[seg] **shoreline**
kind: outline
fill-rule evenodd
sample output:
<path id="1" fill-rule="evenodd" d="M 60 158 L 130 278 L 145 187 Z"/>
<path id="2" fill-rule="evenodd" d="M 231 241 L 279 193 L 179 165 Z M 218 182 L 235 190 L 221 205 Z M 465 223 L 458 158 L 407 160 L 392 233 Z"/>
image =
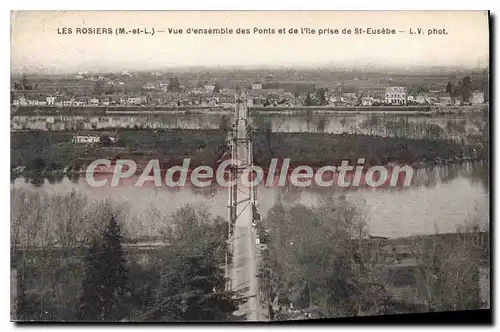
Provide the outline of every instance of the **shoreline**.
<path id="1" fill-rule="evenodd" d="M 83 116 L 128 115 L 132 116 L 149 115 L 174 115 L 207 114 L 225 115 L 233 113 L 233 107 L 188 106 L 177 107 L 157 106 L 90 106 L 68 107 L 40 106 L 11 106 L 11 117 L 22 116 L 53 116 L 57 115 L 66 116 Z M 484 107 L 489 108 L 489 103 L 470 106 L 353 106 L 298 106 L 276 107 L 249 107 L 249 113 L 259 115 L 267 114 L 272 115 L 286 115 L 291 116 L 295 115 L 324 114 L 338 114 L 342 115 L 349 114 L 405 115 L 420 115 L 424 116 L 444 114 L 471 114 L 480 113 Z"/>
<path id="2" fill-rule="evenodd" d="M 366 164 L 362 165 L 364 171 L 365 170 L 371 167 L 380 166 L 388 169 L 392 169 L 395 167 L 411 166 L 414 170 L 429 169 L 436 167 L 451 166 L 461 165 L 465 163 L 477 163 L 486 162 L 489 160 L 484 157 L 478 157 L 476 158 L 470 157 L 454 158 L 426 161 L 422 161 L 410 164 L 398 163 L 389 163 L 384 165 Z M 72 175 L 85 176 L 88 170 L 71 170 L 65 171 L 61 169 L 60 170 L 46 171 L 38 173 L 34 171 L 15 171 L 15 169 L 11 169 L 11 176 L 15 175 L 14 179 L 30 176 L 42 176 L 45 178 L 48 176 L 60 175 L 68 177 Z M 292 163 L 287 168 L 287 174 L 290 175 L 294 169 L 300 166 L 304 166 L 304 164 Z M 182 166 L 182 163 L 174 163 L 164 168 L 160 168 L 160 172 L 165 172 L 172 167 L 178 166 Z M 199 162 L 195 167 L 188 168 L 187 174 L 191 174 L 194 169 L 200 166 L 208 166 Z M 111 175 L 115 173 L 113 171 L 104 172 L 101 171 L 93 173 L 97 175 Z M 281 166 L 277 165 L 276 169 L 272 174 L 276 176 L 281 174 L 280 170 Z M 338 166 L 336 165 L 325 165 L 321 166 L 315 165 L 310 167 L 315 171 L 324 166 Z M 133 175 L 141 175 L 143 170 L 144 169 L 139 169 Z M 24 168 L 27 166 L 19 166 L 15 168 Z M 263 173 L 267 174 L 268 170 L 266 168 Z M 354 164 L 349 164 L 349 166 L 357 166 Z M 261 167 L 260 165 L 254 164 L 256 166 Z"/>

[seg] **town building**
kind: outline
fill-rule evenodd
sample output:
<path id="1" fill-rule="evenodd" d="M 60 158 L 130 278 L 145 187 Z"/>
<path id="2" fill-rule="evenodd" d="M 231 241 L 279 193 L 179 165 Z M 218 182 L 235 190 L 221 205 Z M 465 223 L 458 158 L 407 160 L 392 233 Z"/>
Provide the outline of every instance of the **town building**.
<path id="1" fill-rule="evenodd" d="M 447 106 L 460 105 L 460 99 L 451 98 L 450 96 L 439 96 L 437 104 L 441 106 Z"/>
<path id="2" fill-rule="evenodd" d="M 73 105 L 74 101 L 74 99 L 65 99 L 67 100 L 62 100 L 62 106 L 64 107 L 68 107 Z"/>
<path id="3" fill-rule="evenodd" d="M 371 91 L 371 95 L 373 98 L 373 103 L 379 105 L 385 103 L 385 99 L 386 93 L 385 89 L 377 89 Z"/>
<path id="4" fill-rule="evenodd" d="M 168 85 L 169 85 L 168 81 L 162 81 L 158 82 L 158 84 L 159 88 L 165 91 L 169 90 L 168 89 Z"/>
<path id="5" fill-rule="evenodd" d="M 361 102 L 362 106 L 372 106 L 373 104 L 373 98 L 371 97 L 363 97 Z"/>
<path id="6" fill-rule="evenodd" d="M 119 139 L 118 132 L 114 132 L 108 131 L 110 132 L 101 132 L 97 133 L 93 132 L 79 132 L 75 135 L 74 135 L 72 139 L 72 143 L 77 144 L 99 143 L 103 143 L 108 142 L 109 144 L 113 144 Z"/>
<path id="7" fill-rule="evenodd" d="M 342 98 L 343 97 L 347 99 L 357 99 L 357 93 L 355 92 L 345 92 L 342 94 Z"/>
<path id="8" fill-rule="evenodd" d="M 142 102 L 142 98 L 140 97 L 131 97 L 127 98 L 127 99 L 126 103 L 130 105 L 140 105 Z"/>
<path id="9" fill-rule="evenodd" d="M 76 98 L 75 98 L 73 102 L 73 106 L 85 106 L 89 103 L 88 102 L 87 98 L 82 97 L 78 97 Z"/>
<path id="10" fill-rule="evenodd" d="M 262 83 L 260 83 L 256 82 L 252 84 L 252 90 L 261 90 L 262 88 Z"/>
<path id="11" fill-rule="evenodd" d="M 474 91 L 472 92 L 472 96 L 470 99 L 471 104 L 475 105 L 479 104 L 483 104 L 485 100 L 484 92 L 482 91 Z"/>
<path id="12" fill-rule="evenodd" d="M 144 84 L 143 87 L 143 89 L 148 90 L 152 90 L 156 89 L 156 86 L 153 84 Z"/>
<path id="13" fill-rule="evenodd" d="M 13 105 L 20 106 L 26 106 L 28 105 L 28 101 L 26 97 L 22 96 L 19 97 L 13 100 Z"/>
<path id="14" fill-rule="evenodd" d="M 386 89 L 386 93 L 385 97 L 386 103 L 393 105 L 406 105 L 407 103 L 407 88 L 405 87 L 387 87 Z"/>
<path id="15" fill-rule="evenodd" d="M 208 83 L 210 84 L 205 84 L 204 87 L 205 91 L 209 93 L 213 93 L 215 89 L 215 84 Z"/>
<path id="16" fill-rule="evenodd" d="M 415 99 L 416 103 L 420 104 L 424 104 L 428 103 L 428 102 L 427 98 L 425 94 L 419 94 L 415 96 Z"/>
<path id="17" fill-rule="evenodd" d="M 335 104 L 340 102 L 340 97 L 339 99 L 338 95 L 331 95 L 329 98 L 329 103 L 331 104 Z"/>
<path id="18" fill-rule="evenodd" d="M 95 134 L 77 133 L 77 134 L 73 136 L 72 143 L 77 144 L 97 143 L 101 142 L 100 141 L 100 136 L 99 136 Z"/>
<path id="19" fill-rule="evenodd" d="M 50 96 L 46 97 L 47 106 L 48 105 L 54 105 L 56 100 L 56 97 Z"/>

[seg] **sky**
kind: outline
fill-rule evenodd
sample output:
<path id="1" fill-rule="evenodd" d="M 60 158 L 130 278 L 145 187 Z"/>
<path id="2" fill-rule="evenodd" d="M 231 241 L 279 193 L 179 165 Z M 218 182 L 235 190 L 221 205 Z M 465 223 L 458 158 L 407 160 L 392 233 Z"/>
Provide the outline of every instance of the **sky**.
<path id="1" fill-rule="evenodd" d="M 489 38 L 488 15 L 487 11 L 380 11 L 376 12 L 352 11 L 348 12 L 324 11 L 231 11 L 180 11 L 176 12 L 154 11 L 12 11 L 11 16 L 11 72 L 58 73 L 85 71 L 160 70 L 175 67 L 202 66 L 301 67 L 349 66 L 399 67 L 424 66 L 462 66 L 466 67 L 487 66 L 489 57 Z M 186 32 L 187 28 L 232 28 L 235 32 L 231 35 L 193 35 Z M 354 34 L 355 27 L 365 30 L 385 28 L 397 30 L 396 35 L 380 35 Z M 76 28 L 112 28 L 113 35 L 91 35 L 77 34 Z M 115 35 L 116 28 L 155 30 L 155 35 Z M 275 29 L 275 34 L 235 34 L 237 28 L 248 29 Z M 308 28 L 316 30 L 316 34 L 288 34 L 290 29 Z M 428 29 L 446 29 L 447 34 L 427 35 Z M 339 29 L 339 34 L 328 34 L 318 35 L 320 29 Z M 182 36 L 168 33 L 168 28 L 185 30 Z M 62 34 L 63 28 L 72 28 L 72 34 Z M 341 34 L 344 28 L 353 29 L 351 34 Z M 410 29 L 417 34 L 419 28 L 423 31 L 421 35 L 410 34 Z M 278 34 L 278 29 L 284 29 L 286 34 Z"/>

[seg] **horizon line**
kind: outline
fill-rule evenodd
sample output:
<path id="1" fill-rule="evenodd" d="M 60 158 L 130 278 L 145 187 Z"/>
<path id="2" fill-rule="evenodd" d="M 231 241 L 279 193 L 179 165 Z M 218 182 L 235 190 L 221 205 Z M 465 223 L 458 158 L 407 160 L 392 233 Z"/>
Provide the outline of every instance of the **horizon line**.
<path id="1" fill-rule="evenodd" d="M 41 69 L 28 71 L 20 69 L 10 70 L 11 76 L 20 74 L 41 75 L 66 75 L 77 74 L 81 72 L 98 73 L 117 73 L 125 71 L 132 73 L 143 73 L 177 71 L 202 70 L 214 70 L 218 71 L 231 70 L 291 70 L 322 70 L 341 71 L 346 72 L 362 70 L 371 70 L 375 71 L 386 70 L 404 71 L 437 69 L 452 70 L 488 70 L 490 67 L 489 63 L 478 65 L 465 65 L 461 64 L 447 65 L 393 65 L 387 66 L 371 64 L 370 65 L 356 64 L 351 64 L 295 65 L 201 65 L 169 66 L 158 68 L 143 69 L 130 67 L 114 68 L 74 69 L 57 71 L 55 70 L 45 70 Z"/>

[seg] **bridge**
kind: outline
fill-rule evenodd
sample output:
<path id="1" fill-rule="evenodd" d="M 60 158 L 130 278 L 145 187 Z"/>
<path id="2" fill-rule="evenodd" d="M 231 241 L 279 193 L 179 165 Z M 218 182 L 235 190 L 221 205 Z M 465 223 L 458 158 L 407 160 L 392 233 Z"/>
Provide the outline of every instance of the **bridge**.
<path id="1" fill-rule="evenodd" d="M 257 277 L 257 236 L 254 227 L 254 211 L 257 205 L 256 198 L 256 191 L 248 186 L 241 186 L 241 177 L 253 166 L 252 144 L 248 129 L 249 116 L 244 93 L 236 96 L 236 104 L 231 131 L 228 136 L 228 145 L 232 160 L 236 161 L 231 169 L 233 182 L 229 195 L 228 213 L 229 225 L 229 240 L 233 255 L 231 263 L 226 263 L 227 288 L 236 291 L 242 291 L 242 295 L 248 298 L 247 302 L 241 305 L 235 315 L 242 315 L 249 321 L 257 321 L 266 319 L 262 316 L 263 310 L 259 302 L 259 285 Z"/>

